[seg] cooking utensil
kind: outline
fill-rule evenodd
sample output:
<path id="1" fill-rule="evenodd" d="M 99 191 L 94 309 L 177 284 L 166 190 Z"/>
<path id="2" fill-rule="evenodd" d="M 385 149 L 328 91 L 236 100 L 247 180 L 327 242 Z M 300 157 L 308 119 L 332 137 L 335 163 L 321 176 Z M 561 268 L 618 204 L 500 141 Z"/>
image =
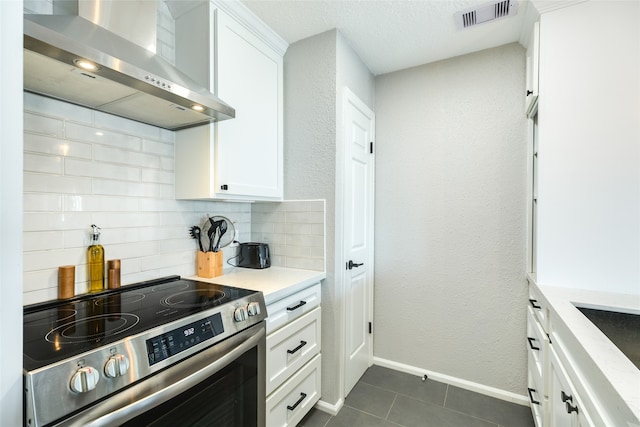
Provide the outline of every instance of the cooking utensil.
<path id="1" fill-rule="evenodd" d="M 190 229 L 190 234 L 193 239 L 196 239 L 199 247 L 200 251 L 204 252 L 204 249 L 202 244 L 201 237 L 202 232 L 199 226 L 192 226 Z"/>
<path id="2" fill-rule="evenodd" d="M 220 248 L 220 244 L 222 237 L 226 232 L 228 227 L 226 221 L 224 220 L 219 220 L 221 221 L 217 221 L 220 223 L 218 229 L 218 239 L 216 244 L 214 247 L 214 252 L 218 252 Z"/>
<path id="3" fill-rule="evenodd" d="M 209 243 L 208 252 L 213 252 L 214 243 L 215 237 L 215 233 L 217 232 L 218 226 L 217 222 L 214 222 L 210 217 L 209 219 L 211 222 L 211 227 L 207 230 L 207 235 L 209 239 Z"/>

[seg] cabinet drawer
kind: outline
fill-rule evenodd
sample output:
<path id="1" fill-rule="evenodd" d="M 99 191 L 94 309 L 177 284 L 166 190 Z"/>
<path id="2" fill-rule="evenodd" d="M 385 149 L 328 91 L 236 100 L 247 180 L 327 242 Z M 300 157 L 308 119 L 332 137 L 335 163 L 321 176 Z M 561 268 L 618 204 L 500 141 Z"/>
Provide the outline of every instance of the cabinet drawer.
<path id="1" fill-rule="evenodd" d="M 540 384 L 542 385 L 542 379 L 545 375 L 545 363 L 547 356 L 549 341 L 548 337 L 536 319 L 535 315 L 532 308 L 528 306 L 527 311 L 527 348 L 529 364 L 529 368 L 533 370 L 533 375 L 540 380 Z M 541 393 L 546 394 L 546 389 L 540 389 Z"/>
<path id="2" fill-rule="evenodd" d="M 535 424 L 536 427 L 545 427 L 546 423 L 544 419 L 546 400 L 541 391 L 540 383 L 533 377 L 530 366 L 528 376 L 528 396 L 530 401 L 530 405 Z"/>
<path id="3" fill-rule="evenodd" d="M 308 288 L 302 290 L 294 294 L 275 302 L 267 306 L 268 317 L 266 320 L 266 330 L 267 334 L 271 333 L 291 321 L 311 311 L 316 307 L 320 305 L 321 297 L 321 291 L 320 282 Z"/>
<path id="4" fill-rule="evenodd" d="M 318 354 L 306 365 L 291 378 L 287 381 L 270 396 L 266 399 L 266 427 L 295 427 L 306 414 L 320 398 L 321 382 L 321 355 Z"/>
<path id="5" fill-rule="evenodd" d="M 267 336 L 267 371 L 266 394 L 268 395 L 319 352 L 321 348 L 320 336 L 321 324 L 321 317 L 320 306 L 315 309 Z"/>
<path id="6" fill-rule="evenodd" d="M 536 318 L 540 324 L 544 331 L 549 331 L 549 326 L 548 322 L 549 317 L 548 308 L 546 305 L 546 303 L 531 283 L 529 286 L 529 302 L 528 307 L 530 307 L 535 315 Z"/>

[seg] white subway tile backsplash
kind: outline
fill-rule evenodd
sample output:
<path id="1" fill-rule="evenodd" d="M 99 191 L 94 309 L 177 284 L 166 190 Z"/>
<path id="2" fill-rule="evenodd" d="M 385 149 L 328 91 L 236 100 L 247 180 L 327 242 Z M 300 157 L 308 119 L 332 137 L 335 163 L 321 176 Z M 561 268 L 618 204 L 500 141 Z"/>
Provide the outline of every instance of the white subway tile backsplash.
<path id="1" fill-rule="evenodd" d="M 130 197 L 79 195 L 64 195 L 64 208 L 66 211 L 87 212 L 95 211 L 104 212 L 137 211 L 141 203 L 141 199 Z"/>
<path id="2" fill-rule="evenodd" d="M 151 155 L 144 153 L 121 149 L 98 145 L 94 145 L 94 159 L 102 161 L 142 167 L 160 169 L 160 158 L 156 155 Z"/>
<path id="3" fill-rule="evenodd" d="M 23 231 L 39 231 L 62 230 L 78 229 L 80 225 L 84 224 L 91 225 L 91 213 L 45 212 L 32 213 L 26 212 L 24 214 Z"/>
<path id="4" fill-rule="evenodd" d="M 93 223 L 97 224 L 104 229 L 111 228 L 119 228 L 146 227 L 158 226 L 162 225 L 162 217 L 163 213 L 158 212 L 141 214 L 138 212 L 94 212 L 92 215 Z"/>
<path id="5" fill-rule="evenodd" d="M 44 135 L 33 134 L 25 133 L 24 138 L 24 148 L 25 152 L 33 152 L 43 154 L 50 154 L 59 155 L 67 157 L 72 157 L 90 159 L 92 158 L 92 148 L 91 144 L 84 143 L 65 140 Z"/>
<path id="6" fill-rule="evenodd" d="M 23 195 L 23 210 L 26 212 L 59 212 L 63 210 L 63 196 L 58 194 L 45 194 L 32 193 Z"/>
<path id="7" fill-rule="evenodd" d="M 71 265 L 86 264 L 86 250 L 83 248 L 76 248 L 72 249 L 68 249 L 44 251 L 35 251 L 25 252 L 24 255 L 23 260 L 25 271 L 31 271 L 49 269 L 56 269 L 62 265 Z"/>
<path id="8" fill-rule="evenodd" d="M 23 120 L 24 131 L 38 133 L 56 137 L 63 137 L 64 133 L 64 123 L 62 120 L 44 116 L 37 114 L 25 113 Z"/>
<path id="9" fill-rule="evenodd" d="M 145 182 L 167 184 L 174 184 L 174 176 L 173 172 L 169 171 L 165 171 L 146 169 L 142 171 L 142 181 Z"/>
<path id="10" fill-rule="evenodd" d="M 73 104 L 23 91 L 24 94 L 23 101 L 25 109 L 31 112 L 41 113 L 49 117 L 63 119 L 67 117 L 73 117 L 74 122 L 93 123 L 93 111 L 89 109 Z"/>
<path id="11" fill-rule="evenodd" d="M 67 122 L 65 132 L 68 139 L 100 144 L 113 147 L 122 148 L 133 151 L 140 151 L 142 146 L 142 140 L 138 137 L 91 126 Z"/>
<path id="12" fill-rule="evenodd" d="M 161 186 L 157 184 L 143 183 L 137 183 L 99 179 L 93 179 L 92 184 L 92 190 L 93 194 L 102 195 L 140 197 L 152 197 L 157 198 L 161 197 L 163 190 Z"/>
<path id="13" fill-rule="evenodd" d="M 41 251 L 59 249 L 57 250 L 64 249 L 64 231 L 39 231 L 35 232 L 23 232 L 23 251 Z"/>
<path id="14" fill-rule="evenodd" d="M 23 187 L 25 192 L 38 192 L 51 193 L 74 194 L 89 194 L 91 191 L 91 179 L 82 177 L 70 177 L 54 175 L 25 172 L 23 178 Z"/>
<path id="15" fill-rule="evenodd" d="M 149 154 L 155 154 L 172 158 L 174 157 L 174 146 L 173 142 L 163 142 L 144 139 L 142 141 L 142 151 Z"/>
<path id="16" fill-rule="evenodd" d="M 64 166 L 65 175 L 70 176 L 81 176 L 85 177 L 115 179 L 126 181 L 140 182 L 141 174 L 140 168 L 118 165 L 93 162 L 85 160 L 69 159 L 65 159 Z"/>
<path id="17" fill-rule="evenodd" d="M 292 201 L 265 203 L 255 203 L 252 207 L 252 232 L 251 237 L 253 241 L 269 243 L 272 265 L 276 266 L 324 271 L 325 259 L 325 240 L 324 236 L 325 204 L 323 200 L 316 200 L 312 201 Z"/>
<path id="18" fill-rule="evenodd" d="M 43 155 L 28 153 L 24 153 L 23 160 L 23 171 L 46 173 L 53 174 L 62 174 L 62 169 L 63 165 L 62 158 L 58 156 Z"/>

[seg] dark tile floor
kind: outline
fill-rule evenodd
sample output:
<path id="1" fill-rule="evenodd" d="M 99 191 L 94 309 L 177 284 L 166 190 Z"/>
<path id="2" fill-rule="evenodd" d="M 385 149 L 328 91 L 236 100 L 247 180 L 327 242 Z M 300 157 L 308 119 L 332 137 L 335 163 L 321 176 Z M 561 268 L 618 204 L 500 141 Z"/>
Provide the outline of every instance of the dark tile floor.
<path id="1" fill-rule="evenodd" d="M 496 427 L 534 427 L 530 408 L 472 392 L 453 386 L 431 380 L 424 382 L 418 377 L 374 365 L 368 369 L 345 400 L 345 405 L 335 417 L 314 408 L 301 422 L 298 427 Z"/>

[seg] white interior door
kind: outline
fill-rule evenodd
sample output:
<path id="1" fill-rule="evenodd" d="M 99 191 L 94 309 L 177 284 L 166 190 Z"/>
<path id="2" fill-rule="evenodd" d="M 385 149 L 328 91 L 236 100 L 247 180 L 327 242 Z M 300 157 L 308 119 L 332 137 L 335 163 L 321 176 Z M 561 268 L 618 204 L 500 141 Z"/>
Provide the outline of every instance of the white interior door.
<path id="1" fill-rule="evenodd" d="M 372 363 L 372 336 L 371 332 L 373 289 L 373 230 L 374 160 L 373 149 L 374 127 L 374 113 L 349 90 L 345 88 L 344 111 L 344 186 L 343 190 L 344 228 L 344 251 L 345 329 L 345 397 Z"/>

